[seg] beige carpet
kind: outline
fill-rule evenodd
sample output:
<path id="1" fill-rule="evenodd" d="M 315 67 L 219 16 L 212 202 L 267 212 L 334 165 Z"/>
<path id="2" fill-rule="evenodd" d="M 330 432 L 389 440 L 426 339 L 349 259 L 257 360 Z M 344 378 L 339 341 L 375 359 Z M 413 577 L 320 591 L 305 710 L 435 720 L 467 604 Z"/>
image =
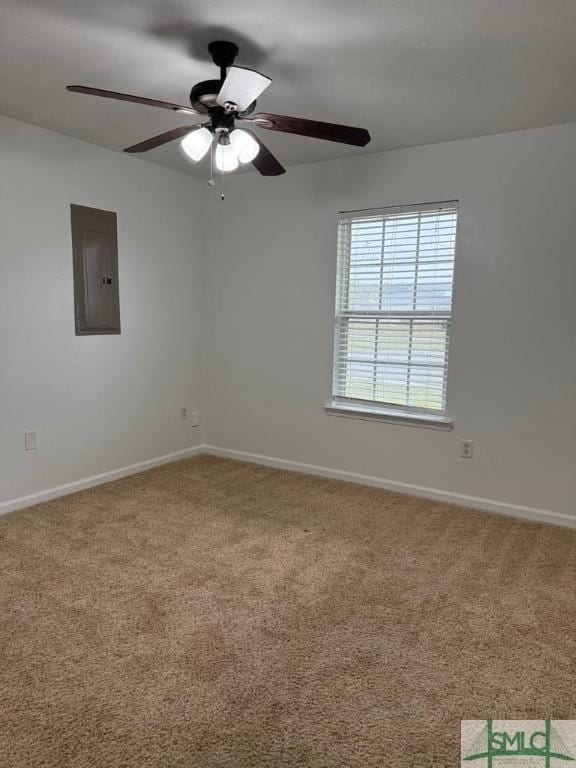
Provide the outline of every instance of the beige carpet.
<path id="1" fill-rule="evenodd" d="M 460 718 L 575 718 L 576 708 L 576 532 L 517 521 L 363 487 L 201 456 L 10 515 L 0 520 L 0 763 L 3 768 L 273 768 L 423 768 L 458 765 Z"/>

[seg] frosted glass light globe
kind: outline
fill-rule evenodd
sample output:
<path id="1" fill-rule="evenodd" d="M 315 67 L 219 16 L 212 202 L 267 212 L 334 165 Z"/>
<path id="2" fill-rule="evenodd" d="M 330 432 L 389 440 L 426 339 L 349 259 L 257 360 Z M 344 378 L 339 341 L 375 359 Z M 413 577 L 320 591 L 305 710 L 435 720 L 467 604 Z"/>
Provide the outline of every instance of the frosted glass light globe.
<path id="1" fill-rule="evenodd" d="M 234 150 L 231 144 L 225 144 L 219 143 L 216 147 L 214 160 L 217 169 L 222 172 L 230 172 L 236 170 L 239 164 Z"/>
<path id="2" fill-rule="evenodd" d="M 202 127 L 187 134 L 182 140 L 180 144 L 181 148 L 188 158 L 195 162 L 200 161 L 207 153 L 212 143 L 213 137 L 211 132 L 206 127 Z"/>
<path id="3" fill-rule="evenodd" d="M 233 148 L 238 159 L 243 164 L 248 163 L 253 161 L 260 151 L 260 147 L 256 140 L 248 133 L 240 129 L 235 129 L 230 134 L 230 143 Z"/>

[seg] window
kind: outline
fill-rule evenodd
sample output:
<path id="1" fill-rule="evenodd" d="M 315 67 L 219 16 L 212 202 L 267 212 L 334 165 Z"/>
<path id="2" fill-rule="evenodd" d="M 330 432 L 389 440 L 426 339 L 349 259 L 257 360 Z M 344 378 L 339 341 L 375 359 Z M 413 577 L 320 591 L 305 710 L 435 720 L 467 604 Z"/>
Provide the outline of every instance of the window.
<path id="1" fill-rule="evenodd" d="M 457 219 L 457 202 L 403 206 L 364 211 L 344 212 L 339 215 L 337 284 L 333 384 L 333 407 L 394 411 L 407 415 L 441 417 L 445 416 L 449 338 L 452 309 L 453 275 Z"/>

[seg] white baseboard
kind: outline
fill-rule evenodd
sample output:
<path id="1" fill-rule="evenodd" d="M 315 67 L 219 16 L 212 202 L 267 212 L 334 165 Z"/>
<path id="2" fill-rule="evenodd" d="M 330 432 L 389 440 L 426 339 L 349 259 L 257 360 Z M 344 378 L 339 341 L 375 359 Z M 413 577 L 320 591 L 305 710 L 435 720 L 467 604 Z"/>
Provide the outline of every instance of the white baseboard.
<path id="1" fill-rule="evenodd" d="M 200 445 L 143 461 L 69 483 L 44 490 L 0 503 L 0 515 L 8 513 L 82 490 L 103 484 L 165 464 L 194 456 L 204 452 L 204 447 Z"/>
<path id="2" fill-rule="evenodd" d="M 488 499 L 407 483 L 304 463 L 298 462 L 210 445 L 203 445 L 204 452 L 212 455 L 254 463 L 286 470 L 336 479 L 385 489 L 413 496 L 417 496 L 504 515 L 526 520 L 576 528 L 576 517 L 563 513 Z"/>
<path id="3" fill-rule="evenodd" d="M 165 464 L 205 453 L 226 458 L 234 459 L 301 473 L 309 474 L 371 486 L 406 494 L 477 509 L 531 521 L 540 522 L 576 528 L 576 517 L 563 513 L 483 498 L 341 470 L 210 445 L 199 445 L 93 476 L 0 503 L 0 515 L 47 501 L 85 489 L 109 482 Z"/>

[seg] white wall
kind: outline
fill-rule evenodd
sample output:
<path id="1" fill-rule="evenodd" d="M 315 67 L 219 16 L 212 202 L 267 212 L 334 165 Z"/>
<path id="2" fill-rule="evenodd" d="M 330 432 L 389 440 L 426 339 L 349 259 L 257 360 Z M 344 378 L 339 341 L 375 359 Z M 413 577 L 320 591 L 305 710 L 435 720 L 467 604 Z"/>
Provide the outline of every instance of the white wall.
<path id="1" fill-rule="evenodd" d="M 181 406 L 199 407 L 201 332 L 199 256 L 202 247 L 199 184 L 185 175 L 3 117 L 0 121 L 0 502 L 180 450 L 201 442 L 201 431 L 180 420 Z M 75 337 L 69 204 L 73 203 L 118 211 L 119 271 L 122 335 Z M 24 452 L 24 430 L 38 430 L 40 450 Z"/>
<path id="2" fill-rule="evenodd" d="M 436 145 L 290 168 L 285 176 L 267 180 L 250 173 L 226 179 L 226 202 L 211 196 L 209 245 L 204 268 L 208 301 L 206 312 L 206 442 L 213 445 L 553 511 L 576 515 L 576 124 Z M 337 211 L 449 199 L 460 199 L 460 223 L 455 282 L 455 305 L 449 376 L 448 409 L 456 428 L 449 433 L 404 426 L 338 418 L 322 411 L 330 393 Z M 475 440 L 474 460 L 459 459 L 459 439 Z"/>
<path id="3" fill-rule="evenodd" d="M 206 444 L 558 512 L 576 514 L 576 354 L 573 340 L 576 316 L 576 125 L 562 126 L 289 168 L 285 176 L 270 180 L 251 173 L 227 177 L 225 203 L 203 184 L 175 172 L 5 118 L 0 122 L 0 503 L 203 443 L 201 431 L 180 420 L 181 406 L 201 407 Z M 344 209 L 459 198 L 461 211 L 447 408 L 456 425 L 451 433 L 333 417 L 322 410 L 330 392 L 337 211 Z M 118 211 L 122 332 L 121 336 L 75 337 L 69 207 L 71 202 Z M 459 438 L 474 439 L 477 453 L 472 461 L 459 459 Z M 23 431 L 38 430 L 41 449 L 25 453 Z"/>

